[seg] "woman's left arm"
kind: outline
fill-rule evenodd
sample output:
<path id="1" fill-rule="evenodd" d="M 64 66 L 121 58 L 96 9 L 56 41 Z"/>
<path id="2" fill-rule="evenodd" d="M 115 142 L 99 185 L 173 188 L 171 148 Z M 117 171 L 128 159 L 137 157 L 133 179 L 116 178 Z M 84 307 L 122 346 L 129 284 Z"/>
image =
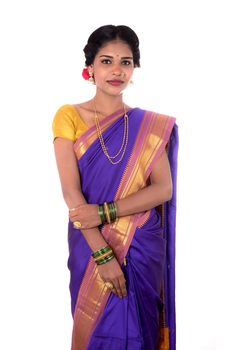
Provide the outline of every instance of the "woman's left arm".
<path id="1" fill-rule="evenodd" d="M 116 203 L 119 217 L 138 213 L 149 210 L 171 199 L 172 195 L 172 183 L 170 167 L 166 151 L 164 151 L 154 167 L 150 176 L 150 185 L 142 189 L 137 192 L 117 201 Z"/>
<path id="2" fill-rule="evenodd" d="M 115 202 L 117 207 L 117 216 L 119 217 L 126 216 L 146 211 L 151 209 L 171 199 L 172 195 L 172 183 L 170 167 L 166 151 L 164 151 L 154 167 L 150 176 L 150 185 L 122 199 L 120 199 Z M 85 228 L 93 227 L 94 223 L 90 222 L 90 217 L 95 217 L 95 212 L 98 220 L 98 206 L 94 204 L 86 204 L 78 207 L 76 211 L 70 213 L 70 218 L 72 221 L 79 220 L 84 224 Z"/>

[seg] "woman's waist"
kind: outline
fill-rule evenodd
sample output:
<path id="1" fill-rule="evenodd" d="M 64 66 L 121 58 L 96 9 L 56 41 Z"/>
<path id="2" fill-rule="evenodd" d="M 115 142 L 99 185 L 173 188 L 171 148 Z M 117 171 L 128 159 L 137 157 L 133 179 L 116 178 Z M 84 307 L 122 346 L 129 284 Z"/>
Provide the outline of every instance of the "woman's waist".
<path id="1" fill-rule="evenodd" d="M 162 230 L 161 217 L 160 213 L 158 212 L 156 208 L 153 208 L 146 212 L 145 212 L 143 216 L 140 220 L 140 222 L 138 226 L 139 229 L 158 231 L 160 231 Z"/>

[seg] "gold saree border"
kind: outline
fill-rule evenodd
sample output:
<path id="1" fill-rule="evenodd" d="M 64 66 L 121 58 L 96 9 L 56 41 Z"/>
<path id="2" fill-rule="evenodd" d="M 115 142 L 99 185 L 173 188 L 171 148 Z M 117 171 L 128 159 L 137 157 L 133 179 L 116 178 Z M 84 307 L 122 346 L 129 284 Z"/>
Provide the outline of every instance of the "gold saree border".
<path id="1" fill-rule="evenodd" d="M 168 350 L 170 348 L 169 339 L 169 328 L 167 327 L 162 327 L 164 328 L 160 328 L 159 343 L 159 344 L 156 350 Z"/>
<path id="2" fill-rule="evenodd" d="M 152 112 L 145 111 L 138 134 L 132 152 L 123 175 L 118 189 L 116 193 L 115 199 L 123 198 L 133 193 L 146 186 L 147 174 L 149 174 L 151 162 L 160 155 L 162 145 L 168 141 L 165 137 L 169 122 L 172 118 Z M 78 295 L 74 316 L 74 321 L 72 339 L 72 350 L 86 350 L 92 334 L 101 316 L 111 292 L 105 285 L 98 273 L 97 267 L 91 256 L 88 264 Z M 112 224 L 104 225 L 102 231 L 104 238 L 114 251 L 119 263 L 122 264 L 130 245 L 136 229 L 144 224 L 149 217 L 150 211 L 145 211 L 147 212 L 119 218 Z M 97 137 L 96 130 L 91 132 L 74 146 L 78 160 Z M 117 117 L 116 115 L 112 120 L 102 125 L 106 129 Z"/>

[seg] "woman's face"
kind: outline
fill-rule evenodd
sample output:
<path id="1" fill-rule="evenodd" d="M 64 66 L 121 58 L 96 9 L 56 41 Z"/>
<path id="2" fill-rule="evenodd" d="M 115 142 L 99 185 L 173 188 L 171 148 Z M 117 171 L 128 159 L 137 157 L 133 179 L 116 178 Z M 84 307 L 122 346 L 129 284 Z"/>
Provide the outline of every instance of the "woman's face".
<path id="1" fill-rule="evenodd" d="M 119 95 L 126 88 L 130 81 L 134 70 L 133 55 L 131 50 L 129 46 L 124 42 L 119 40 L 114 40 L 116 41 L 111 41 L 104 45 L 98 52 L 94 60 L 94 63 L 88 68 L 93 72 L 96 86 L 98 90 L 111 95 Z"/>

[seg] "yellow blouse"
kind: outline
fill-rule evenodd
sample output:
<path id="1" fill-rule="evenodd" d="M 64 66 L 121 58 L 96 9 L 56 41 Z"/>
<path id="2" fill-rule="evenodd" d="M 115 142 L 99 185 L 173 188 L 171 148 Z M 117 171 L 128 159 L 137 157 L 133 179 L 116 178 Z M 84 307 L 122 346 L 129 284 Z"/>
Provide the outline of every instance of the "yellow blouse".
<path id="1" fill-rule="evenodd" d="M 54 139 L 54 141 L 56 137 L 62 137 L 70 140 L 74 142 L 86 131 L 88 130 L 88 127 L 82 119 L 74 105 L 66 104 L 59 108 L 55 115 L 53 120 L 52 127 Z"/>

